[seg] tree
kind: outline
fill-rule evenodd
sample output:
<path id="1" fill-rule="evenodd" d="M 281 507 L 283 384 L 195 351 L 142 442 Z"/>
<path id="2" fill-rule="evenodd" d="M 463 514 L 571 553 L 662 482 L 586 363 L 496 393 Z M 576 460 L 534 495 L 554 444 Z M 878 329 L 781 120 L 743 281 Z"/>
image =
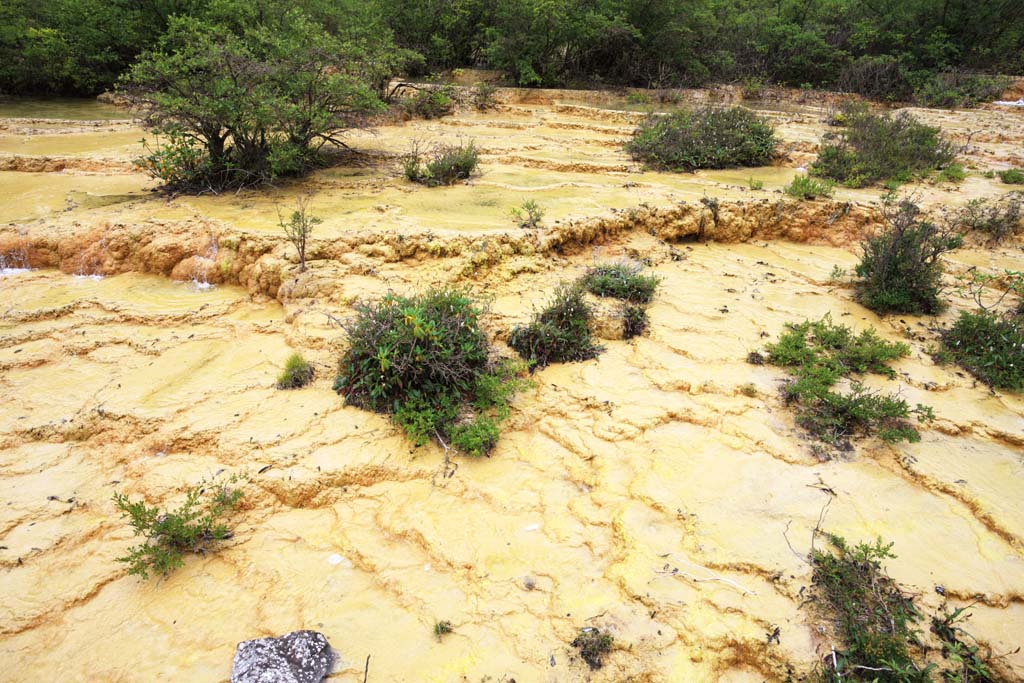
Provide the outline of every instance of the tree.
<path id="1" fill-rule="evenodd" d="M 297 249 L 300 261 L 300 272 L 306 272 L 306 251 L 307 243 L 313 232 L 315 225 L 322 223 L 322 219 L 308 213 L 309 198 L 303 196 L 297 200 L 297 208 L 292 213 L 287 223 L 278 210 L 279 224 L 288 239 Z"/>
<path id="2" fill-rule="evenodd" d="M 173 190 L 196 192 L 241 188 L 299 174 L 322 162 L 321 148 L 327 143 L 340 143 L 339 136 L 349 128 L 366 125 L 367 117 L 383 106 L 375 93 L 382 75 L 395 66 L 386 41 L 363 43 L 333 36 L 301 10 L 292 9 L 274 14 L 262 14 L 255 22 L 233 27 L 212 19 L 174 17 L 156 49 L 143 55 L 121 81 L 121 90 L 158 138 L 158 144 L 139 164 Z M 227 1 L 215 6 L 222 12 Z"/>

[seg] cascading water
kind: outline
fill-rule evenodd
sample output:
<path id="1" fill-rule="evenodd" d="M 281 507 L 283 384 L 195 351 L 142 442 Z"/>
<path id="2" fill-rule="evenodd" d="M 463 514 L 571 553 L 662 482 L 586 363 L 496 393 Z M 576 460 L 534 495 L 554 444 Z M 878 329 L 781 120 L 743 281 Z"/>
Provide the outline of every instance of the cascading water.
<path id="1" fill-rule="evenodd" d="M 102 267 L 105 260 L 107 248 L 107 237 L 105 231 L 101 237 L 99 244 L 99 249 L 98 253 L 84 250 L 79 254 L 79 263 L 74 273 L 74 277 L 78 279 L 84 279 L 99 280 L 103 278 Z"/>
<path id="2" fill-rule="evenodd" d="M 5 276 L 30 271 L 27 248 L 23 245 L 0 253 L 0 276 Z"/>
<path id="3" fill-rule="evenodd" d="M 214 285 L 209 280 L 209 276 L 210 270 L 214 268 L 216 263 L 216 259 L 219 252 L 219 245 L 217 235 L 212 235 L 206 248 L 202 254 L 197 254 L 197 264 L 193 271 L 191 282 L 193 287 L 199 290 L 211 289 Z"/>

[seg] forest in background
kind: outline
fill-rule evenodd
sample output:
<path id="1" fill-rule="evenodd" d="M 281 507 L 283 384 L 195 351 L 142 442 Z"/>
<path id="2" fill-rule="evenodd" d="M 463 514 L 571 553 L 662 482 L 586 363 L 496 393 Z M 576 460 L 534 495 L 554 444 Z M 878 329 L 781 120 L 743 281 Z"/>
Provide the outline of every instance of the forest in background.
<path id="1" fill-rule="evenodd" d="M 559 87 L 585 86 L 690 87 L 716 82 L 750 82 L 839 89 L 880 99 L 942 102 L 945 90 L 962 88 L 966 74 L 1024 74 L 1024 3 L 1020 0 L 291 0 L 6 0 L 0 4 L 0 93 L 91 95 L 110 89 L 141 53 L 157 47 L 175 15 L 193 18 L 217 31 L 238 33 L 295 9 L 346 44 L 369 45 L 398 70 L 414 77 L 452 68 L 478 67 L 500 70 L 516 85 Z"/>

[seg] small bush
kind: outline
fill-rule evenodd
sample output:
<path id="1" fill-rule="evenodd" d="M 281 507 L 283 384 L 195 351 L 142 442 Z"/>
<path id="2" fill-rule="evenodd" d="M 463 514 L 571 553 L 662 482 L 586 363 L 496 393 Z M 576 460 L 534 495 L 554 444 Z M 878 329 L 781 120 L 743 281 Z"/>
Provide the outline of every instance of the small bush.
<path id="1" fill-rule="evenodd" d="M 454 90 L 451 86 L 445 86 L 438 88 L 430 88 L 418 91 L 414 96 L 403 101 L 402 106 L 407 115 L 415 118 L 432 119 L 439 118 L 452 113 L 455 107 Z"/>
<path id="2" fill-rule="evenodd" d="M 785 386 L 784 394 L 787 402 L 798 404 L 797 423 L 823 442 L 833 445 L 844 444 L 852 435 L 877 433 L 885 441 L 919 440 L 918 432 L 906 421 L 912 414 L 927 420 L 932 414 L 923 405 L 913 409 L 895 395 L 883 395 L 869 391 L 854 381 L 848 394 L 832 391 L 832 387 L 842 378 L 852 374 L 874 373 L 892 377 L 896 373 L 886 364 L 909 354 L 909 348 L 905 344 L 888 342 L 880 338 L 874 330 L 868 329 L 857 335 L 848 327 L 834 324 L 828 315 L 820 320 L 786 324 L 786 330 L 777 343 L 768 345 L 768 361 L 774 365 L 788 368 L 795 378 Z"/>
<path id="3" fill-rule="evenodd" d="M 628 104 L 635 105 L 646 105 L 651 103 L 651 99 L 648 94 L 639 92 L 630 92 L 625 96 L 625 100 Z"/>
<path id="4" fill-rule="evenodd" d="M 641 275 L 642 266 L 635 266 L 625 263 L 601 265 L 590 268 L 581 280 L 586 290 L 595 295 L 603 297 L 611 297 L 635 303 L 648 303 L 652 300 L 659 281 L 656 276 Z"/>
<path id="5" fill-rule="evenodd" d="M 591 329 L 592 312 L 584 297 L 583 290 L 579 285 L 563 285 L 558 286 L 550 303 L 528 325 L 516 327 L 510 335 L 508 344 L 534 367 L 543 367 L 553 362 L 579 361 L 594 358 L 603 349 L 593 341 Z"/>
<path id="6" fill-rule="evenodd" d="M 614 642 L 613 636 L 596 628 L 587 627 L 580 630 L 576 638 L 572 641 L 571 645 L 579 650 L 581 658 L 587 663 L 591 670 L 600 669 L 603 665 L 604 656 L 612 649 Z"/>
<path id="7" fill-rule="evenodd" d="M 886 55 L 879 56 L 863 56 L 843 66 L 838 77 L 838 87 L 840 91 L 856 93 L 877 101 L 907 101 L 911 98 L 913 89 L 905 70 L 897 58 Z"/>
<path id="8" fill-rule="evenodd" d="M 529 229 L 538 228 L 542 226 L 544 211 L 535 200 L 529 199 L 523 202 L 520 207 L 515 207 L 510 210 L 510 214 L 521 228 Z"/>
<path id="9" fill-rule="evenodd" d="M 892 544 L 883 544 L 880 538 L 872 545 L 863 543 L 850 548 L 842 537 L 828 534 L 834 552 L 815 550 L 812 555 L 814 593 L 822 612 L 829 617 L 843 646 L 836 654 L 836 667 L 824 669 L 822 680 L 832 683 L 850 682 L 867 683 L 928 683 L 931 679 L 930 668 L 913 661 L 912 652 L 920 642 L 916 624 L 922 617 L 909 594 L 905 594 L 883 569 L 881 561 L 895 557 L 891 552 Z"/>
<path id="10" fill-rule="evenodd" d="M 407 179 L 431 187 L 454 184 L 456 181 L 469 179 L 479 164 L 479 154 L 473 141 L 464 144 L 435 146 L 430 152 L 423 153 L 416 143 L 403 162 L 404 173 Z"/>
<path id="11" fill-rule="evenodd" d="M 764 188 L 764 182 L 760 180 L 755 179 L 752 177 L 748 179 L 748 188 L 752 190 L 760 190 Z"/>
<path id="12" fill-rule="evenodd" d="M 864 255 L 856 268 L 858 301 L 878 313 L 932 314 L 941 310 L 945 304 L 939 299 L 943 269 L 939 256 L 960 246 L 963 238 L 950 226 L 941 227 L 920 218 L 920 211 L 916 205 L 904 200 L 895 210 L 889 210 L 886 216 L 887 227 L 880 235 L 869 238 L 862 244 Z"/>
<path id="13" fill-rule="evenodd" d="M 1019 317 L 1001 316 L 993 312 L 981 310 L 976 312 L 962 312 L 953 326 L 942 334 L 943 347 L 952 359 L 989 386 L 1016 392 L 1024 392 L 1024 321 Z"/>
<path id="14" fill-rule="evenodd" d="M 300 388 L 311 382 L 314 376 L 314 368 L 297 353 L 293 353 L 287 360 L 284 369 L 277 379 L 277 389 L 291 389 Z"/>
<path id="15" fill-rule="evenodd" d="M 306 255 L 308 243 L 316 226 L 322 223 L 322 219 L 312 215 L 309 211 L 309 199 L 305 197 L 297 199 L 296 209 L 292 213 L 287 223 L 278 209 L 278 222 L 287 239 L 291 242 L 296 249 L 300 259 L 300 272 L 306 272 Z"/>
<path id="16" fill-rule="evenodd" d="M 1010 79 L 1004 77 L 955 71 L 930 75 L 914 91 L 914 99 L 917 104 L 927 107 L 948 108 L 967 108 L 997 99 L 1010 83 Z"/>
<path id="17" fill-rule="evenodd" d="M 484 111 L 494 108 L 496 105 L 495 97 L 497 92 L 497 87 L 491 84 L 484 82 L 480 82 L 475 84 L 473 92 L 473 104 L 476 109 L 480 111 Z"/>
<path id="18" fill-rule="evenodd" d="M 642 305 L 634 304 L 626 304 L 623 308 L 622 316 L 623 322 L 623 339 L 630 339 L 642 335 L 648 327 L 649 323 L 646 307 Z"/>
<path id="19" fill-rule="evenodd" d="M 652 116 L 642 123 L 626 146 L 626 150 L 635 159 L 660 170 L 689 171 L 705 168 L 714 169 L 742 166 L 761 166 L 770 163 L 773 156 L 776 140 L 772 127 L 765 119 L 742 107 L 719 109 L 709 108 L 692 111 L 681 111 L 665 116 Z"/>
<path id="20" fill-rule="evenodd" d="M 162 578 L 183 565 L 185 553 L 203 554 L 213 549 L 217 543 L 232 537 L 231 528 L 220 520 L 237 506 L 243 494 L 240 489 L 226 486 L 200 486 L 187 489 L 184 503 L 174 511 L 164 512 L 156 507 L 148 507 L 144 501 L 134 502 L 122 494 L 114 494 L 113 501 L 123 517 L 127 517 L 136 536 L 146 537 L 144 543 L 130 548 L 128 554 L 116 560 L 129 565 L 129 575 L 137 575 L 144 581 L 152 574 Z"/>
<path id="21" fill-rule="evenodd" d="M 742 84 L 742 96 L 744 99 L 755 100 L 759 99 L 764 93 L 766 84 L 763 78 L 755 77 L 744 78 Z"/>
<path id="22" fill-rule="evenodd" d="M 1017 169 L 1015 168 L 997 172 L 997 174 L 1003 183 L 1010 184 L 1024 184 L 1024 169 Z"/>
<path id="23" fill-rule="evenodd" d="M 497 443 L 497 423 L 508 416 L 510 398 L 523 383 L 516 378 L 520 366 L 506 361 L 494 361 L 487 338 L 479 324 L 481 311 L 467 291 L 459 289 L 432 289 L 423 294 L 409 297 L 389 294 L 379 301 L 358 303 L 356 316 L 345 324 L 349 347 L 342 357 L 334 387 L 351 404 L 389 414 L 417 446 L 436 438 L 444 445 L 453 444 L 467 455 L 485 455 Z"/>
<path id="24" fill-rule="evenodd" d="M 954 223 L 970 230 L 985 233 L 993 242 L 999 242 L 1024 230 L 1024 193 L 1010 193 L 998 199 L 973 199 L 954 216 Z"/>
<path id="25" fill-rule="evenodd" d="M 436 622 L 433 629 L 435 637 L 440 641 L 444 636 L 453 632 L 453 628 L 450 621 L 445 620 Z"/>
<path id="26" fill-rule="evenodd" d="M 811 174 L 831 179 L 851 187 L 862 187 L 889 179 L 905 182 L 947 165 L 956 157 L 953 145 L 941 137 L 939 128 L 927 126 L 905 112 L 894 115 L 859 114 L 851 117 L 846 130 L 837 137 L 830 133 L 811 168 Z"/>
<path id="27" fill-rule="evenodd" d="M 956 164 L 949 164 L 938 173 L 936 177 L 937 182 L 959 183 L 966 179 L 967 174 L 963 166 Z"/>
<path id="28" fill-rule="evenodd" d="M 799 199 L 810 200 L 831 197 L 834 191 L 834 183 L 830 181 L 816 179 L 806 175 L 801 174 L 794 177 L 792 181 L 783 189 L 786 194 Z"/>

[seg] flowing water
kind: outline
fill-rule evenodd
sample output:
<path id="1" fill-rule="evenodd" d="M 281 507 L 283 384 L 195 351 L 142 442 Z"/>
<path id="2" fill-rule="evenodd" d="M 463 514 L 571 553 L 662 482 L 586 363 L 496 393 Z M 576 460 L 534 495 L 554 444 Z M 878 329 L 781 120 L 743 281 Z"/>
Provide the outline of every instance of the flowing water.
<path id="1" fill-rule="evenodd" d="M 0 254 L 22 253 L 33 269 L 0 276 L 0 585 L 0 655 L 17 681 L 227 681 L 236 642 L 306 628 L 323 631 L 341 656 L 331 681 L 361 682 L 369 654 L 369 681 L 785 681 L 807 672 L 834 645 L 806 597 L 811 572 L 804 559 L 817 523 L 852 540 L 890 539 L 898 556 L 887 567 L 930 613 L 944 601 L 972 606 L 971 633 L 995 650 L 1009 679 L 1024 677 L 1024 560 L 1024 397 L 988 391 L 960 369 L 932 362 L 932 318 L 878 318 L 854 302 L 849 286 L 831 278 L 834 266 L 851 270 L 857 262 L 856 235 L 873 220 L 877 191 L 841 192 L 832 203 L 781 203 L 778 191 L 805 160 L 798 154 L 780 167 L 677 175 L 642 172 L 615 146 L 630 133 L 629 112 L 523 101 L 499 109 L 351 134 L 349 144 L 370 154 L 269 192 L 172 199 L 145 192 L 152 183 L 125 169 L 2 172 Z M 491 301 L 485 323 L 502 350 L 510 327 L 527 319 L 560 281 L 576 277 L 594 262 L 643 257 L 661 280 L 647 335 L 630 341 L 605 339 L 605 352 L 592 361 L 547 367 L 517 399 L 492 457 L 459 462 L 455 476 L 444 480 L 441 448 L 415 448 L 382 416 L 346 406 L 330 387 L 344 340 L 333 320 L 351 314 L 355 299 L 443 283 L 466 283 Z M 879 387 L 935 408 L 920 443 L 891 446 L 870 439 L 842 458 L 821 462 L 778 393 L 786 373 L 744 360 L 791 321 L 824 316 L 910 344 L 912 352 Z M 183 487 L 220 474 L 248 478 L 234 536 L 219 553 L 194 557 L 164 581 L 140 582 L 115 561 L 134 540 L 110 499 L 116 491 L 166 507 L 178 504 Z M 474 136 L 484 153 L 481 175 L 466 185 L 426 190 L 403 181 L 395 155 L 414 138 L 454 140 Z M 989 126 L 991 142 L 978 141 L 972 158 L 996 165 L 1024 140 L 1024 115 L 922 112 L 945 126 Z M 276 210 L 306 193 L 324 222 L 314 235 L 309 272 L 298 274 L 294 251 L 278 232 Z M 121 148 L 105 131 L 50 135 L 37 153 L 102 161 Z M 949 270 L 1020 268 L 1020 243 L 976 245 L 950 255 Z M 617 642 L 603 669 L 591 673 L 568 643 L 586 625 L 610 630 Z M 921 200 L 933 207 L 996 194 L 1004 188 L 975 172 L 959 189 L 921 185 Z M 294 350 L 314 363 L 315 381 L 300 391 L 275 390 L 276 375 Z M 530 197 L 548 210 L 541 230 L 518 229 L 507 212 Z M 779 128 L 794 145 L 824 129 L 809 112 Z M 25 134 L 0 132 L 0 149 L 17 148 Z M 455 629 L 439 643 L 431 631 L 441 619 Z M 946 323 L 970 302 L 955 295 Z"/>

